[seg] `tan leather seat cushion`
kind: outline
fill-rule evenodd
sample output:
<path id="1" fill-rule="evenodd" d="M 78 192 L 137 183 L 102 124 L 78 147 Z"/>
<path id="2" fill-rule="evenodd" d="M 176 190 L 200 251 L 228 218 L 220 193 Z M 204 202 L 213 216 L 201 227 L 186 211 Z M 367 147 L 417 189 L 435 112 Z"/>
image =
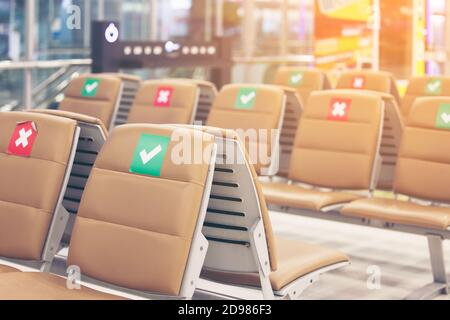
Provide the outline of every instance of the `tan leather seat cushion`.
<path id="1" fill-rule="evenodd" d="M 382 114 L 382 100 L 379 95 L 356 91 L 342 90 L 328 90 L 330 91 L 314 92 L 311 96 L 303 114 L 297 132 L 290 163 L 289 176 L 290 180 L 297 181 L 307 184 L 325 188 L 351 190 L 368 190 L 372 183 L 374 165 L 380 141 L 380 137 Z M 330 112 L 333 101 L 351 101 L 347 116 L 347 121 L 337 121 L 329 120 Z"/>
<path id="2" fill-rule="evenodd" d="M 277 72 L 274 78 L 273 82 L 275 85 L 288 86 L 296 89 L 302 99 L 303 103 L 307 103 L 311 92 L 326 89 L 326 85 L 328 81 L 326 74 L 322 71 L 318 70 L 301 68 L 297 67 L 281 67 Z M 290 81 L 291 77 L 297 73 L 302 73 L 302 79 L 300 83 L 296 86 L 291 84 Z"/>
<path id="3" fill-rule="evenodd" d="M 263 192 L 267 203 L 270 205 L 274 205 L 287 206 L 293 208 L 303 209 L 320 210 L 328 206 L 347 203 L 361 198 L 360 196 L 349 193 L 341 192 L 325 192 L 317 190 L 306 189 L 296 185 L 290 185 L 279 183 L 262 183 Z"/>
<path id="4" fill-rule="evenodd" d="M 108 137 L 108 131 L 103 123 L 100 119 L 81 114 L 72 112 L 58 110 L 44 109 L 37 109 L 35 110 L 31 110 L 31 112 L 52 115 L 70 119 L 74 120 L 78 122 L 86 123 L 99 126 L 106 137 L 107 135 Z"/>
<path id="5" fill-rule="evenodd" d="M 389 199 L 372 198 L 355 201 L 345 206 L 341 211 L 343 215 L 357 217 L 380 220 L 395 223 L 442 230 L 447 229 L 450 225 L 450 209 L 447 208 L 424 206 L 409 202 Z"/>
<path id="6" fill-rule="evenodd" d="M 174 130 L 169 127 L 153 125 L 124 125 L 114 129 L 99 155 L 86 187 L 72 234 L 68 259 L 68 264 L 80 266 L 82 274 L 98 280 L 133 289 L 175 296 L 179 294 L 194 234 L 209 169 L 208 158 L 202 164 L 178 164 L 171 159 L 172 151 L 181 144 L 177 141 L 170 141 L 159 177 L 130 173 L 130 167 L 142 134 L 156 135 L 170 138 Z M 209 139 L 181 129 L 176 131 L 192 141 L 190 154 L 194 154 L 194 148 L 200 148 L 211 151 L 214 141 L 213 137 L 208 135 Z"/>
<path id="7" fill-rule="evenodd" d="M 15 272 L 19 272 L 21 271 L 15 268 L 4 265 L 1 265 L 0 263 L 0 274 L 5 273 Z"/>
<path id="8" fill-rule="evenodd" d="M 403 116 L 407 117 L 416 99 L 420 97 L 433 96 L 433 94 L 427 92 L 426 87 L 429 82 L 435 80 L 441 80 L 441 87 L 437 96 L 450 96 L 450 77 L 446 76 L 440 77 L 434 77 L 424 76 L 411 79 L 406 92 L 403 98 L 402 102 L 401 111 Z"/>
<path id="9" fill-rule="evenodd" d="M 394 97 L 397 103 L 400 103 L 400 97 L 397 86 L 396 87 L 396 82 L 392 74 L 387 72 L 379 71 L 364 70 L 364 71 L 359 70 L 359 71 L 344 72 L 341 77 L 340 77 L 336 86 L 336 89 L 357 89 L 353 87 L 355 78 L 363 78 L 363 86 L 359 89 L 375 91 L 390 94 Z"/>
<path id="10" fill-rule="evenodd" d="M 90 116 L 101 120 L 108 129 L 111 124 L 112 118 L 118 104 L 118 100 L 120 97 L 122 81 L 118 78 L 113 76 L 107 76 L 99 74 L 86 74 L 73 79 L 65 91 L 65 97 L 61 103 L 59 109 L 65 111 L 78 113 Z M 82 97 L 82 91 L 87 79 L 95 79 L 100 81 L 100 84 L 97 93 L 94 97 Z"/>
<path id="11" fill-rule="evenodd" d="M 88 288 L 84 287 L 79 290 L 71 290 L 66 287 L 66 279 L 53 275 L 45 273 L 18 273 L 14 273 L 0 274 L 0 300 L 125 300 L 124 298 L 104 293 Z"/>
<path id="12" fill-rule="evenodd" d="M 129 114 L 127 123 L 173 124 L 190 124 L 197 106 L 198 90 L 198 86 L 194 83 L 190 83 L 186 81 L 181 81 L 173 80 L 152 80 L 144 82 L 137 93 L 132 107 Z M 170 106 L 166 107 L 159 107 L 154 105 L 156 97 L 160 88 L 169 88 L 173 89 L 170 100 Z"/>
<path id="13" fill-rule="evenodd" d="M 224 86 L 215 100 L 210 112 L 207 122 L 207 126 L 229 129 L 237 131 L 249 154 L 250 161 L 254 166 L 258 174 L 261 174 L 262 169 L 270 167 L 272 160 L 273 130 L 279 130 L 280 118 L 282 113 L 284 100 L 285 95 L 283 89 L 276 86 L 264 85 L 233 84 Z M 236 107 L 236 100 L 242 89 L 252 89 L 256 91 L 256 96 L 253 107 L 249 109 L 240 109 Z M 266 136 L 260 133 L 265 132 Z"/>
<path id="14" fill-rule="evenodd" d="M 40 260 L 43 249 L 66 171 L 72 147 L 77 122 L 69 119 L 27 112 L 6 112 L 0 114 L 0 238 L 0 256 L 16 259 L 31 260 Z M 10 155 L 6 154 L 9 142 L 17 124 L 26 121 L 33 121 L 36 125 L 38 133 L 29 158 Z"/>
<path id="15" fill-rule="evenodd" d="M 278 257 L 278 271 L 271 273 L 270 278 L 273 290 L 279 291 L 294 281 L 313 272 L 332 265 L 349 261 L 348 257 L 338 251 L 304 243 L 284 238 L 276 237 Z M 227 283 L 254 286 L 261 286 L 258 274 L 239 274 L 223 273 L 212 271 L 204 271 L 203 276 L 209 279 Z"/>
<path id="16" fill-rule="evenodd" d="M 446 151 L 450 149 L 450 131 L 436 127 L 436 120 L 439 115 L 441 105 L 446 105 L 448 99 L 442 98 L 421 98 L 414 104 L 409 113 L 406 123 L 406 128 L 403 133 L 398 158 L 394 186 L 394 191 L 399 194 L 403 194 L 416 198 L 438 202 L 442 202 L 446 203 L 450 202 L 450 153 Z"/>

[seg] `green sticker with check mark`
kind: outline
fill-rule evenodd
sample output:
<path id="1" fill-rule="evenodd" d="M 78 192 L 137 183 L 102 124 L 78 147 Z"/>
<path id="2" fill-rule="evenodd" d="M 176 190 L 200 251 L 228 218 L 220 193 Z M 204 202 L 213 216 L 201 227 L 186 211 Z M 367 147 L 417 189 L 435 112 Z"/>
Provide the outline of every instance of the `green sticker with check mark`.
<path id="1" fill-rule="evenodd" d="M 100 85 L 100 80 L 92 78 L 88 78 L 87 80 L 86 78 L 84 85 L 83 84 L 82 95 L 84 97 L 95 97 L 97 94 L 98 89 Z"/>
<path id="2" fill-rule="evenodd" d="M 442 81 L 439 79 L 431 79 L 427 84 L 425 89 L 425 93 L 429 95 L 440 95 L 442 91 Z"/>
<path id="3" fill-rule="evenodd" d="M 142 134 L 135 151 L 133 161 L 130 168 L 130 172 L 138 174 L 156 177 L 160 177 L 162 168 L 168 149 L 171 138 L 167 136 L 161 136 L 146 134 Z"/>
<path id="4" fill-rule="evenodd" d="M 241 88 L 238 93 L 236 101 L 235 106 L 238 109 L 242 109 L 246 110 L 253 109 L 256 101 L 257 94 L 257 90 L 253 88 Z"/>
<path id="5" fill-rule="evenodd" d="M 441 104 L 438 110 L 437 116 L 436 119 L 436 126 L 437 128 L 450 130 L 450 104 Z"/>
<path id="6" fill-rule="evenodd" d="M 292 86 L 297 86 L 301 84 L 303 80 L 304 75 L 303 72 L 293 72 L 290 77 L 289 80 L 289 85 Z"/>

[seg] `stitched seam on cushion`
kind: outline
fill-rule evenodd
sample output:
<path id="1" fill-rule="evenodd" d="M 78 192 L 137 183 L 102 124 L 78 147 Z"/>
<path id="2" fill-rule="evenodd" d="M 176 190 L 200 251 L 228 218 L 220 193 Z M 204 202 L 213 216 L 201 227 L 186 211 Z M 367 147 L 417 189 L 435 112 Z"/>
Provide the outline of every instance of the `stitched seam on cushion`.
<path id="1" fill-rule="evenodd" d="M 41 208 L 37 208 L 32 206 L 22 204 L 11 201 L 5 200 L 4 199 L 0 199 L 0 204 L 1 202 L 5 203 L 8 203 L 22 207 L 25 207 L 34 209 L 42 212 L 45 213 L 52 215 L 53 213 L 49 211 L 45 210 Z"/>
<path id="2" fill-rule="evenodd" d="M 79 218 L 88 220 L 101 223 L 105 223 L 105 224 L 117 226 L 126 228 L 139 231 L 146 232 L 153 234 L 163 235 L 163 236 L 185 240 L 192 241 L 193 237 L 187 237 L 165 233 L 144 229 L 137 227 L 117 223 L 108 221 L 104 221 L 104 220 L 85 217 L 81 215 L 80 214 Z"/>
<path id="3" fill-rule="evenodd" d="M 312 121 L 328 123 L 332 122 L 335 123 L 340 123 L 337 121 L 333 121 L 323 118 L 317 118 L 313 116 L 305 116 L 303 119 L 307 121 Z M 367 121 L 357 121 L 349 120 L 346 122 L 341 122 L 341 124 L 345 125 L 345 123 L 354 124 L 371 126 L 375 124 L 369 120 Z"/>
<path id="4" fill-rule="evenodd" d="M 316 148 L 312 147 L 305 147 L 301 146 L 303 147 L 296 147 L 293 149 L 303 149 L 315 151 L 331 153 L 351 154 L 355 155 L 359 155 L 363 156 L 370 157 L 370 155 L 366 153 L 357 152 L 347 151 L 333 150 Z"/>
<path id="5" fill-rule="evenodd" d="M 210 111 L 213 112 L 226 112 L 230 113 L 232 112 L 241 114 L 252 115 L 255 117 L 259 114 L 262 115 L 274 116 L 275 114 L 275 112 L 273 112 L 254 110 L 258 108 L 255 108 L 247 111 L 235 109 L 231 109 L 227 107 L 215 107 Z"/>
<path id="6" fill-rule="evenodd" d="M 45 162 L 49 162 L 64 166 L 65 168 L 67 165 L 68 164 L 57 161 L 45 159 L 43 159 L 35 157 L 29 157 L 31 158 L 26 158 L 28 159 L 41 161 Z M 18 157 L 20 156 L 11 155 L 4 152 L 0 152 L 0 154 L 2 154 L 6 157 Z"/>
<path id="7" fill-rule="evenodd" d="M 426 159 L 416 158 L 405 156 L 401 156 L 400 155 L 399 160 L 403 159 L 416 161 L 423 162 L 428 162 L 437 164 L 446 165 L 450 165 L 450 162 L 445 162 L 429 160 Z"/>
<path id="8" fill-rule="evenodd" d="M 152 104 L 146 105 L 136 105 L 132 108 L 139 109 L 143 109 L 147 110 L 150 108 L 159 110 L 159 109 L 163 110 L 167 110 L 170 111 L 170 109 L 175 109 L 185 111 L 191 111 L 187 108 L 189 107 L 184 107 L 174 106 L 164 107 L 154 106 L 153 103 Z"/>
<path id="9" fill-rule="evenodd" d="M 117 97 L 113 99 L 109 100 L 110 99 L 100 98 L 85 98 L 80 96 L 76 96 L 66 95 L 66 99 L 67 98 L 74 100 L 92 101 L 95 102 L 107 102 L 112 103 L 112 102 L 117 100 Z"/>
<path id="10" fill-rule="evenodd" d="M 194 181 L 188 181 L 175 179 L 171 179 L 159 177 L 155 177 L 143 175 L 141 175 L 133 173 L 128 173 L 114 170 L 101 168 L 97 167 L 94 167 L 93 170 L 97 170 L 107 172 L 114 173 L 120 175 L 129 175 L 137 177 L 140 177 L 144 179 L 150 179 L 155 181 L 162 180 L 168 181 L 176 183 L 183 183 L 196 185 L 202 188 L 204 188 L 204 184 Z M 92 171 L 91 173 L 90 177 L 91 175 L 92 177 Z"/>

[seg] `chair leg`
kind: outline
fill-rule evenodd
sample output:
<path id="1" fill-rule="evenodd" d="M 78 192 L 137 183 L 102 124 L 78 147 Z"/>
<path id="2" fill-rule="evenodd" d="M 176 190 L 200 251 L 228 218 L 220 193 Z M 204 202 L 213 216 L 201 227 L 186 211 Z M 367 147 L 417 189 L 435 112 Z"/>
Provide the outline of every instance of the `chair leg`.
<path id="1" fill-rule="evenodd" d="M 446 271 L 444 254 L 443 245 L 443 239 L 439 236 L 433 236 L 431 235 L 427 237 L 428 239 L 428 243 L 430 254 L 430 258 L 433 276 L 434 282 L 440 284 L 444 284 L 445 286 L 442 291 L 443 294 L 449 294 L 448 280 Z"/>
<path id="2" fill-rule="evenodd" d="M 271 284 L 269 276 L 265 275 L 261 268 L 260 267 L 259 273 L 261 285 L 262 292 L 263 294 L 264 300 L 275 300 L 275 298 Z"/>
<path id="3" fill-rule="evenodd" d="M 443 240 L 441 236 L 431 235 L 427 236 L 430 258 L 431 266 L 433 278 L 433 283 L 430 284 L 413 293 L 406 298 L 409 300 L 422 300 L 431 299 L 437 296 L 445 294 L 449 294 L 449 287 L 448 278 L 446 272 L 443 245 Z"/>

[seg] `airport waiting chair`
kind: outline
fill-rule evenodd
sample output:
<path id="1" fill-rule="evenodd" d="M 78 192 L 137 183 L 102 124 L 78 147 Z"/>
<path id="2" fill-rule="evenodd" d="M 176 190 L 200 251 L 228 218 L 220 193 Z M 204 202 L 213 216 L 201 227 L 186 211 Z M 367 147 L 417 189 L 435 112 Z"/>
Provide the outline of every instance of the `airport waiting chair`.
<path id="1" fill-rule="evenodd" d="M 48 271 L 58 249 L 69 215 L 62 205 L 63 200 L 76 152 L 80 130 L 76 121 L 52 116 L 26 112 L 0 113 L 0 267 L 0 273 L 21 270 L 37 270 Z"/>
<path id="2" fill-rule="evenodd" d="M 296 90 L 288 87 L 283 87 L 286 101 L 285 106 L 285 110 L 280 131 L 279 150 L 280 150 L 279 159 L 279 168 L 276 176 L 287 177 L 290 163 L 295 139 L 295 135 L 298 128 L 298 124 L 302 115 L 304 107 L 301 98 Z"/>
<path id="3" fill-rule="evenodd" d="M 336 87 L 338 89 L 347 89 L 369 91 L 380 93 L 385 103 L 385 117 L 383 129 L 383 136 L 381 144 L 381 155 L 383 161 L 377 187 L 384 190 L 392 190 L 393 181 L 401 137 L 404 125 L 399 106 L 401 101 L 397 85 L 395 80 L 391 73 L 380 71 L 361 70 L 357 71 L 352 71 L 344 72 L 338 80 Z"/>
<path id="4" fill-rule="evenodd" d="M 122 80 L 116 76 L 97 74 L 85 74 L 73 79 L 64 92 L 64 98 L 60 105 L 59 110 L 87 115 L 101 120 L 109 131 L 113 126 L 121 100 L 123 85 Z"/>
<path id="5" fill-rule="evenodd" d="M 194 122 L 200 94 L 199 88 L 197 84 L 173 79 L 168 80 L 151 80 L 143 82 L 140 89 L 137 94 L 134 102 L 129 114 L 128 119 L 128 124 L 137 123 L 164 124 L 191 124 Z"/>
<path id="6" fill-rule="evenodd" d="M 210 243 L 202 274 L 203 279 L 245 287 L 261 288 L 264 299 L 285 298 L 295 299 L 301 296 L 302 292 L 319 278 L 320 274 L 348 265 L 348 258 L 340 252 L 313 245 L 274 236 L 269 214 L 254 167 L 250 163 L 243 144 L 237 134 L 230 130 L 203 127 L 199 129 L 215 136 L 218 147 L 218 153 L 213 180 L 213 185 L 208 206 L 203 232 Z"/>
<path id="7" fill-rule="evenodd" d="M 120 73 L 103 73 L 103 75 L 116 77 L 121 80 L 123 85 L 121 97 L 119 104 L 118 110 L 114 120 L 114 126 L 122 125 L 127 123 L 128 117 L 129 112 L 133 104 L 134 100 L 141 85 L 142 81 L 140 77 L 128 74 Z"/>
<path id="8" fill-rule="evenodd" d="M 367 90 L 379 92 L 389 94 L 394 97 L 397 104 L 400 105 L 401 100 L 398 88 L 395 79 L 391 73 L 381 71 L 363 70 L 359 70 L 357 71 L 349 71 L 342 73 L 338 80 L 336 85 L 336 89 L 348 89 Z"/>
<path id="9" fill-rule="evenodd" d="M 88 182 L 76 220 L 69 249 L 68 266 L 78 266 L 84 281 L 95 284 L 96 291 L 87 285 L 79 290 L 69 290 L 66 286 L 66 279 L 53 275 L 41 273 L 5 273 L 0 276 L 0 299 L 41 299 L 60 300 L 83 299 L 118 299 L 118 294 L 106 294 L 111 292 L 140 297 L 160 297 L 191 298 L 194 292 L 208 247 L 208 243 L 201 233 L 211 188 L 217 148 L 213 136 L 186 129 L 144 124 L 120 126 L 114 129 L 98 157 Z M 202 161 L 198 163 L 179 163 L 172 157 L 179 143 L 172 139 L 176 129 L 176 137 L 181 136 L 190 141 L 187 147 L 201 147 Z"/>
<path id="10" fill-rule="evenodd" d="M 338 209 L 347 203 L 369 195 L 375 188 L 381 162 L 380 147 L 384 114 L 384 105 L 380 95 L 354 91 L 331 91 L 316 92 L 311 95 L 308 105 L 302 117 L 297 133 L 287 182 L 268 182 L 263 184 L 263 189 L 266 200 L 269 205 L 273 209 L 315 216 L 319 212 L 329 213 Z"/>
<path id="11" fill-rule="evenodd" d="M 428 238 L 429 249 L 434 283 L 414 292 L 409 298 L 413 299 L 430 298 L 442 293 L 448 294 L 449 290 L 444 258 L 442 243 L 444 239 L 450 239 L 450 157 L 447 151 L 450 147 L 450 98 L 442 97 L 418 98 L 409 112 L 403 137 L 395 176 L 394 191 L 397 197 L 393 199 L 371 198 L 358 200 L 347 205 L 341 210 L 343 216 L 353 223 L 422 235 Z M 403 201 L 399 196 L 408 197 L 409 201 Z"/>
<path id="12" fill-rule="evenodd" d="M 63 206 L 70 214 L 69 219 L 63 239 L 63 247 L 66 247 L 70 241 L 70 237 L 86 184 L 96 160 L 96 159 L 108 136 L 108 131 L 101 121 L 95 118 L 75 113 L 57 110 L 37 109 L 32 112 L 62 117 L 77 121 L 80 132 L 75 157 L 65 195 L 63 201 Z"/>
<path id="13" fill-rule="evenodd" d="M 303 103 L 306 104 L 309 98 L 310 94 L 314 91 L 318 91 L 331 89 L 331 84 L 329 79 L 325 72 L 316 69 L 312 69 L 297 67 L 280 67 L 276 73 L 274 79 L 273 84 L 277 85 L 290 87 L 296 89 L 300 96 Z"/>
<path id="14" fill-rule="evenodd" d="M 203 80 L 182 78 L 178 78 L 174 79 L 164 79 L 168 81 L 174 80 L 177 81 L 183 81 L 188 83 L 192 83 L 198 86 L 199 92 L 200 90 L 198 104 L 196 109 L 195 122 L 197 124 L 205 124 L 212 106 L 218 93 L 216 86 L 211 82 Z"/>
<path id="15" fill-rule="evenodd" d="M 255 167 L 258 174 L 270 176 L 276 174 L 279 168 L 280 135 L 286 108 L 287 97 L 285 91 L 278 86 L 246 84 L 232 84 L 222 88 L 217 97 L 209 114 L 207 126 L 236 130 L 245 144 L 251 158 L 251 162 Z"/>
<path id="16" fill-rule="evenodd" d="M 425 76 L 421 77 L 418 77 L 411 79 L 408 86 L 404 97 L 401 106 L 401 112 L 404 119 L 408 117 L 409 112 L 414 103 L 417 98 L 431 96 L 429 97 L 444 96 L 450 96 L 450 77 L 434 77 Z"/>
<path id="17" fill-rule="evenodd" d="M 377 181 L 377 188 L 383 190 L 391 191 L 393 183 L 395 171 L 400 144 L 401 139 L 404 128 L 404 122 L 398 105 L 395 98 L 391 94 L 370 90 L 358 89 L 358 92 L 368 95 L 378 95 L 383 101 L 385 108 L 385 116 L 383 122 L 383 131 L 381 141 L 380 155 L 382 160 Z M 340 94 L 344 95 L 353 93 L 356 89 L 338 89 L 333 91 L 338 95 Z"/>

